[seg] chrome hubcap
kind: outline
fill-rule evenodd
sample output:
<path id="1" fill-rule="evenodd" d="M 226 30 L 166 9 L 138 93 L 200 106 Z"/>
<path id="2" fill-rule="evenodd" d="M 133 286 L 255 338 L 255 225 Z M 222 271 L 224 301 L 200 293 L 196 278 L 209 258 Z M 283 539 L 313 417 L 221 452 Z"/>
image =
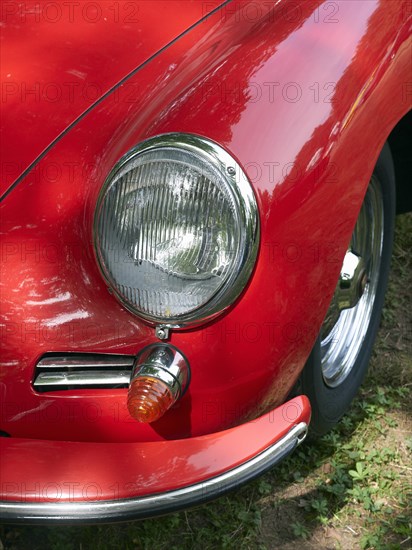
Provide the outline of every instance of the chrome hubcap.
<path id="1" fill-rule="evenodd" d="M 363 344 L 370 323 L 378 285 L 383 241 L 384 218 L 383 213 L 383 200 L 381 187 L 377 178 L 373 176 L 369 185 L 353 234 L 349 249 L 345 256 L 336 290 L 321 330 L 321 356 L 322 372 L 325 383 L 331 387 L 337 387 L 345 380 L 353 368 Z"/>

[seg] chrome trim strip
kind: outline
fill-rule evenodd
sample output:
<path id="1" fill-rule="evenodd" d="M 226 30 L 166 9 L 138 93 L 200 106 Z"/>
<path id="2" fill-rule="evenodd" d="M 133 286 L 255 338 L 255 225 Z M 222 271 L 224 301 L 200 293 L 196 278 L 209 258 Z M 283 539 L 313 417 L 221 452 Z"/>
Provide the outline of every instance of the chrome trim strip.
<path id="1" fill-rule="evenodd" d="M 42 392 L 46 391 L 67 389 L 71 387 L 86 387 L 90 386 L 101 387 L 107 387 L 128 386 L 135 360 L 135 356 L 100 354 L 85 354 L 75 353 L 61 356 L 49 355 L 40 359 L 36 366 L 33 386 L 35 390 Z"/>
<path id="2" fill-rule="evenodd" d="M 30 523 L 64 523 L 77 522 L 92 523 L 114 521 L 123 521 L 127 519 L 148 517 L 166 513 L 195 504 L 200 504 L 217 497 L 261 474 L 273 466 L 295 449 L 306 437 L 307 425 L 304 421 L 292 428 L 284 437 L 256 456 L 240 465 L 224 473 L 200 483 L 169 492 L 150 495 L 138 498 L 111 501 L 44 503 L 24 502 L 26 503 L 4 501 L 0 502 L 0 516 L 3 522 L 15 522 L 24 521 Z"/>
<path id="3" fill-rule="evenodd" d="M 135 357 L 131 356 L 100 355 L 101 356 L 83 354 L 73 355 L 69 356 L 47 356 L 42 358 L 36 365 L 36 369 L 58 369 L 71 368 L 80 369 L 106 367 L 119 368 L 132 368 L 134 363 Z"/>
<path id="4" fill-rule="evenodd" d="M 114 385 L 128 385 L 130 381 L 131 371 L 126 371 L 91 370 L 93 371 L 65 372 L 46 372 L 38 374 L 33 384 L 34 388 L 41 388 L 45 386 L 86 386 L 91 385 L 95 386 Z"/>

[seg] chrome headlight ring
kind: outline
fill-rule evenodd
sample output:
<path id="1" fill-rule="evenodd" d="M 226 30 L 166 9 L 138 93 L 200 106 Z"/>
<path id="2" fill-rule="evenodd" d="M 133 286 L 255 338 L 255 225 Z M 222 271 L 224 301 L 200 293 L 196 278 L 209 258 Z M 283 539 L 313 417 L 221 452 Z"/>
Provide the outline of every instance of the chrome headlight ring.
<path id="1" fill-rule="evenodd" d="M 172 133 L 151 138 L 135 147 L 119 160 L 103 184 L 96 206 L 94 224 L 94 238 L 96 254 L 101 271 L 117 299 L 129 310 L 152 324 L 173 328 L 192 327 L 208 321 L 228 308 L 245 288 L 254 267 L 259 244 L 259 216 L 254 192 L 243 170 L 227 151 L 211 140 L 192 134 Z"/>

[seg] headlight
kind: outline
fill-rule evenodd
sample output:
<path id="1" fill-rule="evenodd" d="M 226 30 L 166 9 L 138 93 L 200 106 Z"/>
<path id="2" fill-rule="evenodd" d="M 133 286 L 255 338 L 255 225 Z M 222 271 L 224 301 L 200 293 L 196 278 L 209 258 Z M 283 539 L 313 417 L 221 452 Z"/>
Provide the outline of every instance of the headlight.
<path id="1" fill-rule="evenodd" d="M 131 311 L 149 321 L 173 327 L 181 327 L 196 324 L 209 319 L 229 306 L 239 295 L 247 283 L 256 259 L 259 235 L 259 225 L 256 201 L 251 187 L 244 173 L 231 156 L 214 142 L 194 135 L 178 134 L 166 134 L 144 142 L 129 152 L 118 162 L 104 184 L 99 197 L 95 217 L 95 242 L 97 255 L 103 274 L 118 298 Z"/>

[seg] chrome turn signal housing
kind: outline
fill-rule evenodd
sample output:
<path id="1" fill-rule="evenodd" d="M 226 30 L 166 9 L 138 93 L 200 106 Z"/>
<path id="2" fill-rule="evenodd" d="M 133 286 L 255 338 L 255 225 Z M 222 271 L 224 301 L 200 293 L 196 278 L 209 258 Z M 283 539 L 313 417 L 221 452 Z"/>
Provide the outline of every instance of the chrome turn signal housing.
<path id="1" fill-rule="evenodd" d="M 152 423 L 160 418 L 183 396 L 190 382 L 190 370 L 188 362 L 182 353 L 172 346 L 161 344 L 156 344 L 147 347 L 138 354 L 133 369 L 128 392 L 127 403 L 129 413 L 136 421 L 144 423 Z"/>

